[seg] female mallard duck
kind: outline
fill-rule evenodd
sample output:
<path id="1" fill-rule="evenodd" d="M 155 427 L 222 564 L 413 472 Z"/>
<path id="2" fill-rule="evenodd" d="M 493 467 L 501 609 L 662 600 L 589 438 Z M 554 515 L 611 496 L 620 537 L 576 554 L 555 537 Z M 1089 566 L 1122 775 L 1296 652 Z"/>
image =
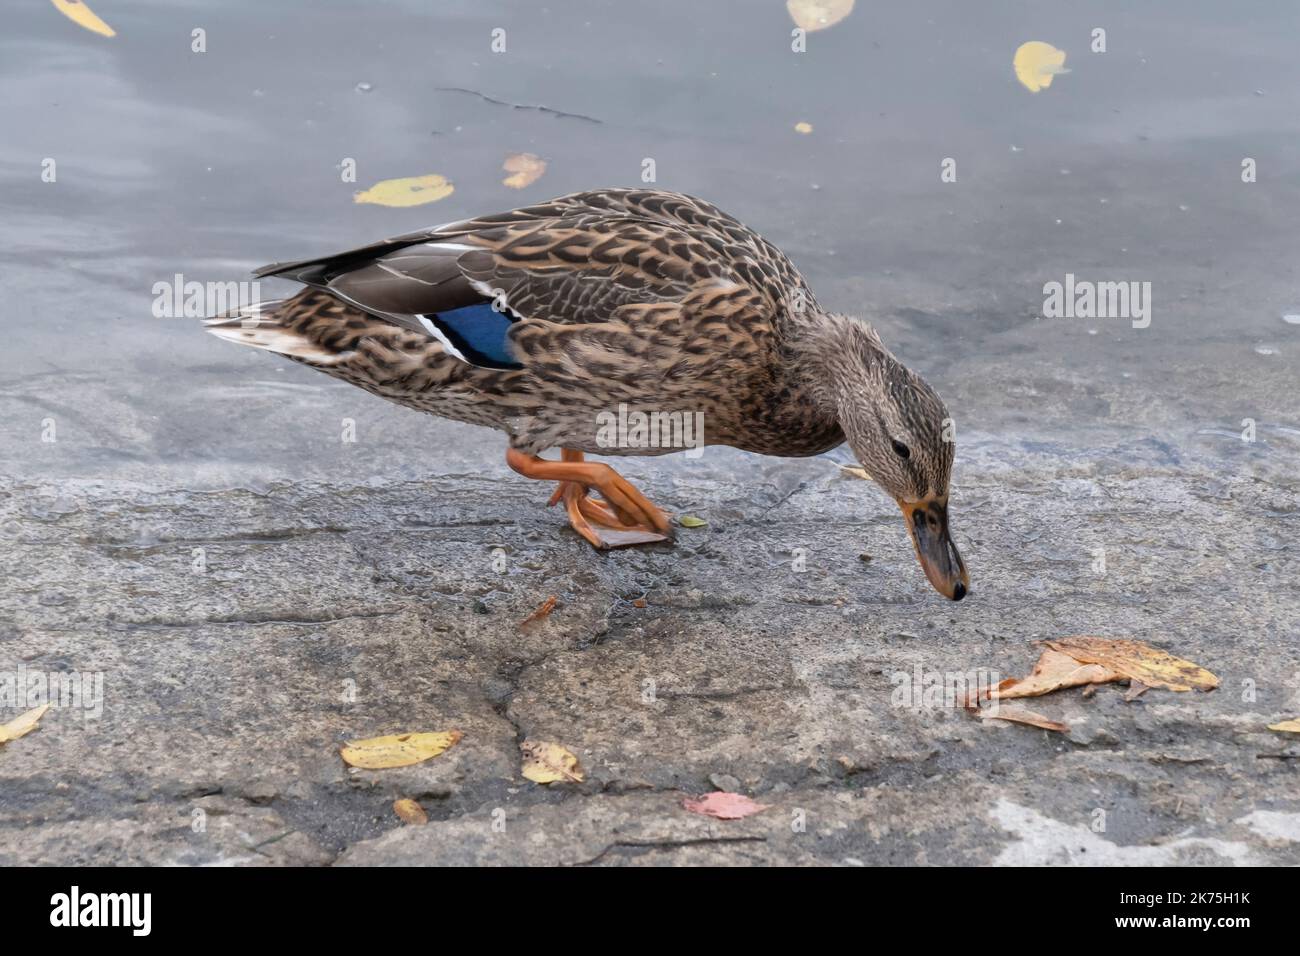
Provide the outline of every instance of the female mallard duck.
<path id="1" fill-rule="evenodd" d="M 265 267 L 255 275 L 288 277 L 308 287 L 289 299 L 259 304 L 209 322 L 209 330 L 223 338 L 285 355 L 402 405 L 461 421 L 500 429 L 509 435 L 508 465 L 526 477 L 560 482 L 551 502 L 564 501 L 573 528 L 597 548 L 664 540 L 672 536 L 668 517 L 609 466 L 584 461 L 584 453 L 655 456 L 675 450 L 672 441 L 610 441 L 611 415 L 630 422 L 636 412 L 664 424 L 703 421 L 705 442 L 776 456 L 811 456 L 847 442 L 865 469 L 900 504 L 925 573 L 936 589 L 954 601 L 966 596 L 970 579 L 948 531 L 947 502 L 953 452 L 945 405 L 927 383 L 896 360 L 868 323 L 821 309 L 800 274 L 781 251 L 712 205 L 684 195 L 645 189 L 609 189 L 568 195 L 542 204 L 440 226 L 331 256 Z M 560 461 L 538 457 L 556 445 L 562 449 Z"/>

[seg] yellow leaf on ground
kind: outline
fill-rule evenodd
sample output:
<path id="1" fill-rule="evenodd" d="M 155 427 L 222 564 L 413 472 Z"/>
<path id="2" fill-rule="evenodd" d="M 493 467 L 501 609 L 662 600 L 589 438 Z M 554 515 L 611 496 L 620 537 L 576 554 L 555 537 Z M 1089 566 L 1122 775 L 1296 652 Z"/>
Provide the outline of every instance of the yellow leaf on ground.
<path id="1" fill-rule="evenodd" d="M 576 756 L 560 744 L 529 741 L 525 741 L 520 745 L 523 756 L 522 774 L 525 778 L 540 784 L 545 784 L 562 781 L 579 782 L 584 781 L 584 773 Z"/>
<path id="2" fill-rule="evenodd" d="M 1082 663 L 1069 655 L 1049 648 L 1043 651 L 1029 676 L 1021 678 L 1010 678 L 1002 681 L 988 695 L 989 699 L 1007 699 L 1039 696 L 1060 689 L 1088 684 L 1102 684 L 1124 679 L 1121 674 L 1095 663 Z"/>
<path id="3" fill-rule="evenodd" d="M 116 32 L 98 16 L 81 0 L 51 0 L 53 6 L 70 19 L 84 28 L 100 35 L 107 37 L 114 37 Z"/>
<path id="4" fill-rule="evenodd" d="M 840 465 L 841 470 L 846 474 L 855 477 L 866 480 L 873 480 L 870 474 L 864 468 L 856 466 Z"/>
<path id="5" fill-rule="evenodd" d="M 412 765 L 436 757 L 457 743 L 464 736 L 457 730 L 441 732 L 397 734 L 350 742 L 340 750 L 340 755 L 348 765 L 365 769 L 385 769 Z"/>
<path id="6" fill-rule="evenodd" d="M 503 184 L 514 189 L 522 189 L 532 184 L 544 174 L 547 168 L 546 162 L 534 154 L 530 153 L 516 153 L 508 156 L 503 163 L 503 170 L 511 174 L 503 180 Z"/>
<path id="7" fill-rule="evenodd" d="M 1269 725 L 1268 729 L 1275 731 L 1300 734 L 1300 718 L 1297 718 L 1284 721 L 1273 725 Z"/>
<path id="8" fill-rule="evenodd" d="M 1218 686 L 1219 678 L 1195 664 L 1173 656 L 1166 652 L 1134 640 L 1083 636 L 1073 636 L 1043 641 L 1048 647 L 1061 652 L 1083 663 L 1097 664 L 1151 687 L 1159 687 L 1175 691 L 1211 690 Z"/>
<path id="9" fill-rule="evenodd" d="M 805 122 L 799 122 L 795 124 L 794 128 L 796 132 L 807 135 L 813 132 L 813 128 L 812 124 Z"/>
<path id="10" fill-rule="evenodd" d="M 47 703 L 22 714 L 7 723 L 0 725 L 0 744 L 15 740 L 36 729 L 38 722 L 51 705 Z"/>
<path id="11" fill-rule="evenodd" d="M 1061 733 L 1068 733 L 1070 729 L 1068 725 L 1048 718 L 1042 715 L 1018 706 L 999 704 L 993 707 L 981 709 L 977 712 L 981 719 L 996 719 L 1025 724 Z"/>
<path id="12" fill-rule="evenodd" d="M 428 821 L 428 815 L 416 800 L 408 798 L 400 798 L 393 803 L 393 809 L 396 815 L 405 823 L 412 825 L 425 825 Z"/>
<path id="13" fill-rule="evenodd" d="M 354 202 L 375 204 L 391 207 L 408 207 L 434 202 L 452 194 L 454 190 L 453 184 L 440 174 L 431 174 L 422 176 L 392 179 L 379 182 L 368 189 L 354 193 Z"/>
<path id="14" fill-rule="evenodd" d="M 855 0 L 787 0 L 787 10 L 798 27 L 810 32 L 828 28 L 840 22 L 852 12 Z"/>
<path id="15" fill-rule="evenodd" d="M 690 515 L 682 515 L 678 520 L 681 526 L 687 528 L 695 528 L 702 527 L 707 525 L 707 521 L 703 519 Z"/>
<path id="16" fill-rule="evenodd" d="M 1034 94 L 1049 87 L 1055 75 L 1070 72 L 1062 66 L 1066 58 L 1066 53 L 1043 41 L 1030 41 L 1023 44 L 1017 49 L 1013 59 L 1013 66 L 1017 79 Z"/>

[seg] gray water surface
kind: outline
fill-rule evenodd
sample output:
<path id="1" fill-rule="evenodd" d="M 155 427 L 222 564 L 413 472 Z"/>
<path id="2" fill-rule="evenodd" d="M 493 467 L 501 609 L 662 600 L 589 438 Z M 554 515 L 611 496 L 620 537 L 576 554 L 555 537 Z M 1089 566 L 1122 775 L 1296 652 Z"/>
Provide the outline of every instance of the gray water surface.
<path id="1" fill-rule="evenodd" d="M 4 139 L 0 142 L 0 315 L 8 340 L 0 362 L 0 467 L 6 474 L 224 484 L 253 476 L 423 474 L 498 465 L 500 438 L 395 408 L 299 366 L 202 335 L 193 319 L 152 317 L 153 285 L 178 273 L 198 281 L 241 279 L 262 263 L 325 253 L 416 228 L 596 186 L 640 184 L 644 159 L 654 159 L 658 186 L 708 198 L 778 243 L 806 273 L 825 306 L 869 316 L 903 359 L 933 379 L 952 407 L 965 441 L 1055 442 L 1064 455 L 1100 444 L 1147 440 L 1272 470 L 1297 452 L 1299 327 L 1281 318 L 1300 309 L 1295 260 L 1300 189 L 1300 98 L 1295 69 L 1296 7 L 1277 3 L 863 3 L 840 25 L 808 35 L 808 52 L 794 54 L 783 2 L 457 2 L 186 3 L 104 0 L 94 8 L 118 31 L 111 40 L 85 31 L 42 2 L 13 6 L 0 45 Z M 1152 323 L 1042 317 L 1043 284 L 1066 277 L 1152 283 Z M 455 194 L 431 205 L 400 209 L 353 203 L 352 192 L 384 179 L 437 172 L 454 181 Z M 1017 83 L 1010 64 L 1017 45 L 1036 38 L 1066 50 L 1068 72 L 1036 96 Z M 502 159 L 522 150 L 543 156 L 549 170 L 524 191 L 503 187 Z M 358 422 L 358 446 L 340 444 L 340 419 Z M 1244 448 L 1239 436 L 1244 418 L 1257 421 L 1259 442 Z M 1094 27 L 1107 30 L 1107 52 L 1089 52 Z M 1242 158 L 1257 161 L 1258 182 L 1241 182 Z M 943 159 L 956 160 L 957 182 L 940 181 Z M 206 30 L 207 52 L 191 52 L 193 29 Z M 43 159 L 57 161 L 57 182 L 41 181 Z M 505 29 L 506 52 L 491 52 L 493 29 Z M 344 159 L 356 160 L 357 182 L 341 180 Z M 40 441 L 52 419 L 58 441 Z"/>

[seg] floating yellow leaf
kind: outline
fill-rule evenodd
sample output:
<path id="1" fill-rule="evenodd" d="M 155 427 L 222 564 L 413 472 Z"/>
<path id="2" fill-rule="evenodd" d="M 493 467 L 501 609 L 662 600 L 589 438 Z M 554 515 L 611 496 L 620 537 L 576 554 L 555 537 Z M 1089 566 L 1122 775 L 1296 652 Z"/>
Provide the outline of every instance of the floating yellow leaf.
<path id="1" fill-rule="evenodd" d="M 344 761 L 351 766 L 366 769 L 385 769 L 411 765 L 436 757 L 458 742 L 463 736 L 458 729 L 444 732 L 399 734 L 350 742 L 339 751 Z"/>
<path id="2" fill-rule="evenodd" d="M 1096 664 L 1146 685 L 1176 691 L 1211 690 L 1218 686 L 1219 678 L 1195 664 L 1178 658 L 1163 651 L 1134 640 L 1078 636 L 1043 641 L 1045 645 L 1084 663 Z"/>
<path id="3" fill-rule="evenodd" d="M 396 815 L 405 823 L 412 825 L 425 825 L 428 821 L 427 812 L 414 800 L 407 798 L 401 798 L 393 802 L 393 809 Z"/>
<path id="4" fill-rule="evenodd" d="M 86 29 L 106 37 L 114 37 L 116 32 L 99 17 L 84 3 L 79 0 L 51 0 L 53 6 L 60 12 L 79 25 Z"/>
<path id="5" fill-rule="evenodd" d="M 801 134 L 810 134 L 813 130 L 812 124 L 803 121 L 796 123 L 794 127 L 795 131 Z"/>
<path id="6" fill-rule="evenodd" d="M 1055 75 L 1070 72 L 1063 65 L 1067 53 L 1041 41 L 1030 41 L 1023 44 L 1017 49 L 1013 61 L 1013 65 L 1017 79 L 1034 94 L 1049 87 Z"/>
<path id="7" fill-rule="evenodd" d="M 452 194 L 454 190 L 453 184 L 440 174 L 431 174 L 422 176 L 393 179 L 382 181 L 363 191 L 359 191 L 354 194 L 354 201 L 358 203 L 369 203 L 392 207 L 408 207 L 434 202 Z"/>
<path id="8" fill-rule="evenodd" d="M 854 7 L 854 0 L 787 0 L 787 9 L 796 25 L 809 32 L 828 28 L 838 23 L 849 15 Z"/>
<path id="9" fill-rule="evenodd" d="M 1297 718 L 1284 721 L 1273 725 L 1269 725 L 1268 729 L 1275 731 L 1300 734 L 1300 718 Z"/>
<path id="10" fill-rule="evenodd" d="M 707 521 L 703 519 L 690 515 L 683 515 L 678 519 L 680 526 L 688 528 L 695 528 L 702 527 L 707 525 Z"/>
<path id="11" fill-rule="evenodd" d="M 547 168 L 546 162 L 534 154 L 530 153 L 516 153 L 508 156 L 503 163 L 503 169 L 511 174 L 502 180 L 505 186 L 515 189 L 522 189 L 532 184 L 544 174 Z"/>
<path id="12" fill-rule="evenodd" d="M 540 784 L 545 784 L 562 781 L 579 782 L 584 781 L 584 774 L 577 757 L 560 744 L 526 741 L 520 745 L 523 756 L 522 774 L 525 778 Z"/>
<path id="13" fill-rule="evenodd" d="M 0 744 L 15 740 L 25 735 L 35 729 L 40 719 L 51 705 L 47 703 L 24 713 L 5 724 L 0 725 Z"/>

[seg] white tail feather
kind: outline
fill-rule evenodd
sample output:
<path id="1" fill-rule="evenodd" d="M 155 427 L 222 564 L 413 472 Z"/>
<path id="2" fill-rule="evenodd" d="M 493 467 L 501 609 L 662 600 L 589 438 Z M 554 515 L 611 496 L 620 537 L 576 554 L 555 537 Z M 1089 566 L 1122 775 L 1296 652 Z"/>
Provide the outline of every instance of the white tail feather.
<path id="1" fill-rule="evenodd" d="M 356 352 L 330 352 L 296 332 L 283 327 L 275 317 L 266 314 L 282 300 L 251 303 L 227 314 L 205 320 L 206 331 L 224 340 L 265 350 L 322 365 L 335 365 L 350 359 Z"/>

